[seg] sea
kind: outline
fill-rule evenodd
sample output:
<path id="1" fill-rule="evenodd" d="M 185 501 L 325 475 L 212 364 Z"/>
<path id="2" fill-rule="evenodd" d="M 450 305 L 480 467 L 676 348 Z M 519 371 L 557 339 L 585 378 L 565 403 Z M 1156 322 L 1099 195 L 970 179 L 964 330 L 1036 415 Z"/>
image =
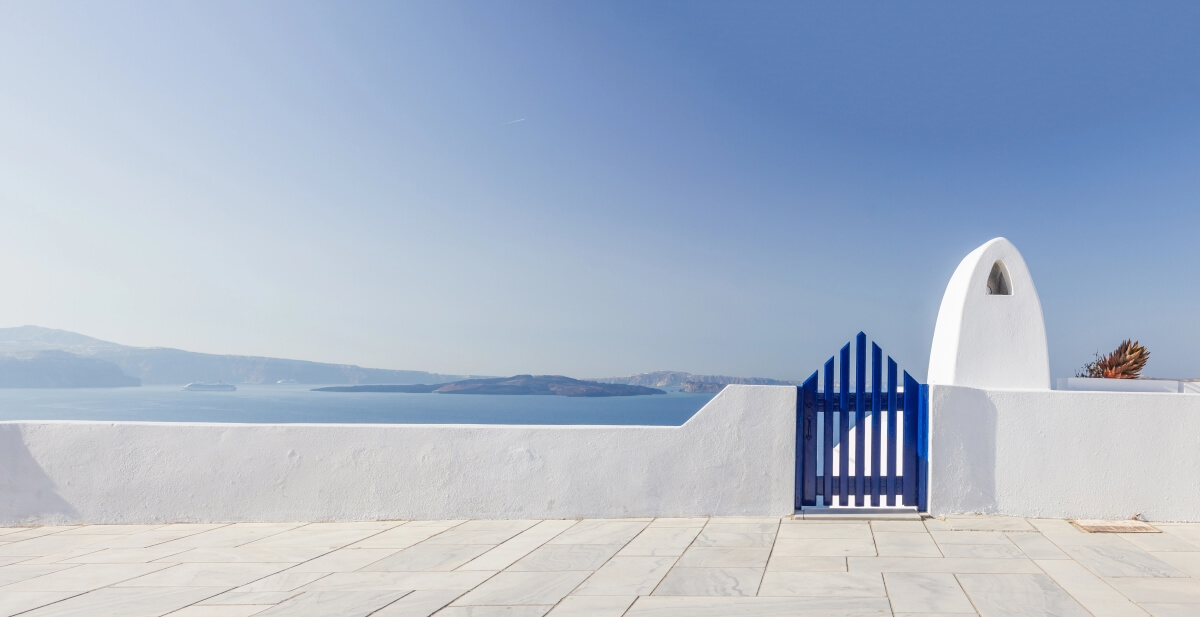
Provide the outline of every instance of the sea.
<path id="1" fill-rule="evenodd" d="M 183 390 L 181 386 L 149 386 L 126 388 L 0 389 L 0 420 L 62 420 L 251 423 L 478 424 L 519 425 L 632 425 L 681 426 L 715 395 L 677 392 L 660 395 L 584 398 L 530 395 L 366 393 L 312 392 L 317 385 L 239 385 L 236 392 L 196 392 Z"/>

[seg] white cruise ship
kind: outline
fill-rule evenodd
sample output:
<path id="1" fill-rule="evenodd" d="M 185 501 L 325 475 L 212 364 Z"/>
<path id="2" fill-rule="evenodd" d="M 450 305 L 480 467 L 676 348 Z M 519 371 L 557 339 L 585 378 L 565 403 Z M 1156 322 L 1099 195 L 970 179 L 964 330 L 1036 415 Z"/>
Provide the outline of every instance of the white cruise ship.
<path id="1" fill-rule="evenodd" d="M 210 383 L 194 382 L 187 385 L 182 389 L 190 391 L 236 391 L 237 387 L 232 384 L 227 384 L 219 381 L 214 384 Z"/>

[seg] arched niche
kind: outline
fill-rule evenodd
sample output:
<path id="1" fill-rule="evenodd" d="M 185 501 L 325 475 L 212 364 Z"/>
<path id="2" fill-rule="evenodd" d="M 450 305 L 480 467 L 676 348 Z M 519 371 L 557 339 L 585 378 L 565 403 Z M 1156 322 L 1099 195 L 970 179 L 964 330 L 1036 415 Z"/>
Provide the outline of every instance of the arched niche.
<path id="1" fill-rule="evenodd" d="M 944 293 L 935 328 L 928 373 L 928 383 L 992 389 L 1050 389 L 1048 352 L 1043 315 L 1037 292 L 1026 264 L 1014 245 L 1004 238 L 995 238 L 966 255 L 955 271 Z"/>

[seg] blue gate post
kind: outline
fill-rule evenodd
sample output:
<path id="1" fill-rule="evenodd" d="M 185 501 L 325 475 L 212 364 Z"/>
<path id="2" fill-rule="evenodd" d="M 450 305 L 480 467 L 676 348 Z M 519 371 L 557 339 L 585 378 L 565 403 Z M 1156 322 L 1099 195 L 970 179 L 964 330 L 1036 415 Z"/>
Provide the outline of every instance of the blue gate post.
<path id="1" fill-rule="evenodd" d="M 796 447 L 797 460 L 796 479 L 796 510 L 803 506 L 816 506 L 816 467 L 817 447 L 816 396 L 818 375 L 815 371 L 797 391 L 797 424 Z"/>
<path id="2" fill-rule="evenodd" d="M 918 469 L 919 461 L 918 455 L 919 429 L 920 385 L 904 370 L 903 377 L 904 386 L 903 435 L 902 503 L 906 506 L 918 506 L 918 499 L 919 473 Z"/>

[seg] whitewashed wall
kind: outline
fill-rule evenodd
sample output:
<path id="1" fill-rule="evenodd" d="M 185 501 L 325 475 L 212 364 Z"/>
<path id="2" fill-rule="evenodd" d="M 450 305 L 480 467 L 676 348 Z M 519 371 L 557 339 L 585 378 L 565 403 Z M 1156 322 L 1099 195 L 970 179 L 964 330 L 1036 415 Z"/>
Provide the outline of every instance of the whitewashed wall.
<path id="1" fill-rule="evenodd" d="M 796 388 L 766 386 L 729 386 L 681 427 L 413 425 L 296 425 L 86 422 L 0 422 L 0 524 L 104 523 L 494 518 L 546 518 L 731 515 L 785 515 L 793 512 Z"/>
<path id="2" fill-rule="evenodd" d="M 1041 517 L 1126 519 L 1138 514 L 1155 521 L 1200 521 L 1200 396 L 1152 393 L 985 390 L 963 387 L 930 385 L 930 477 L 929 510 L 931 514 L 984 513 Z"/>

